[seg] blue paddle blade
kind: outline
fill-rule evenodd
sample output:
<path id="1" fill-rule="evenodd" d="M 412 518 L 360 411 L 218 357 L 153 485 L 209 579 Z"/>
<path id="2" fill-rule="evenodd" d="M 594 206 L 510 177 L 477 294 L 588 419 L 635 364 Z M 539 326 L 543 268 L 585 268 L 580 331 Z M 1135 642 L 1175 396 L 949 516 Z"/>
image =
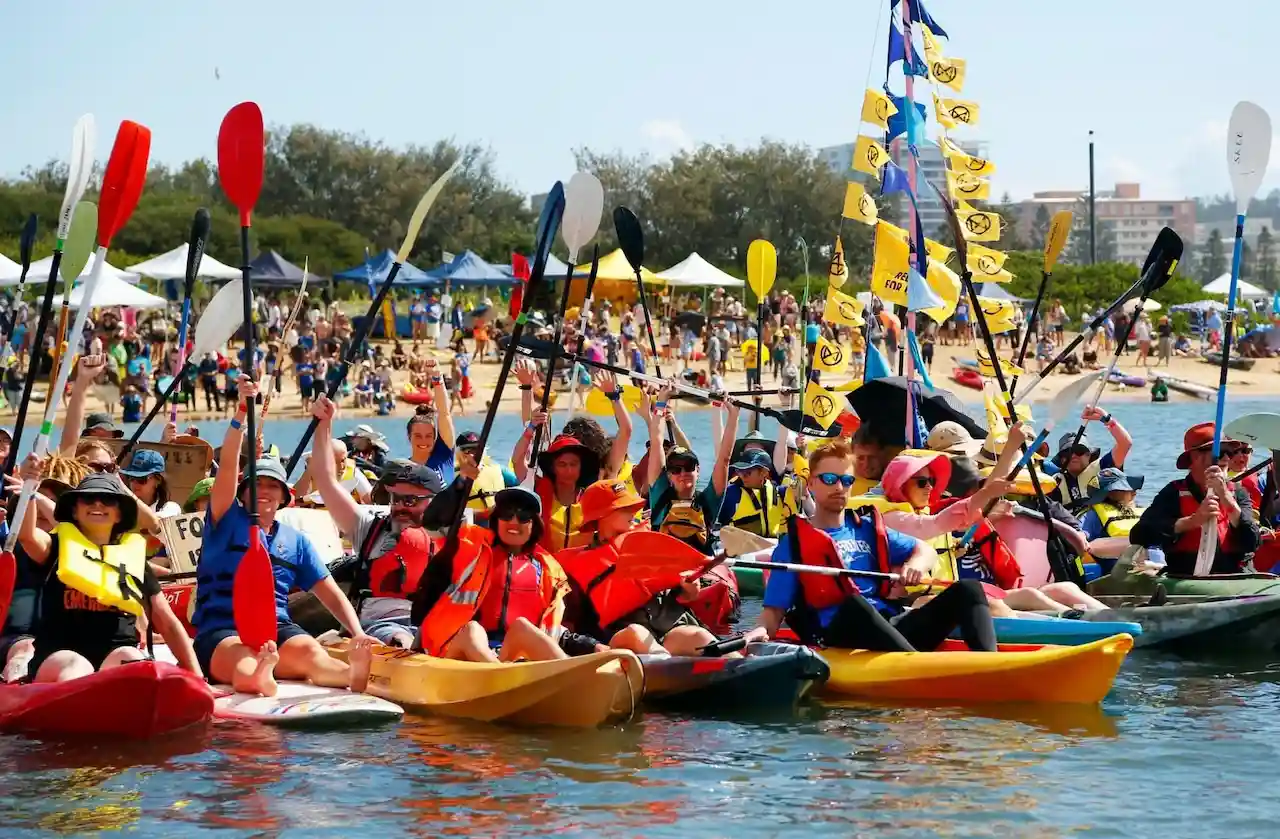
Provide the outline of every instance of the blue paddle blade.
<path id="1" fill-rule="evenodd" d="M 565 207 L 565 200 L 563 184 L 557 181 L 549 192 L 543 206 L 536 229 L 535 248 L 530 275 L 529 286 L 531 287 L 542 280 L 552 244 L 557 236 Z"/>

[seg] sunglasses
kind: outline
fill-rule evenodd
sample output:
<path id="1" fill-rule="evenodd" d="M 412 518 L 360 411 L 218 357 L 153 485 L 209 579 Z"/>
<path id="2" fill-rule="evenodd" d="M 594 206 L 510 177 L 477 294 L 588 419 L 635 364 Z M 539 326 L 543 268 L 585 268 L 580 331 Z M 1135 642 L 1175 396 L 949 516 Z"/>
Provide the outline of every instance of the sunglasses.
<path id="1" fill-rule="evenodd" d="M 666 471 L 671 475 L 679 475 L 687 473 L 693 474 L 699 468 L 695 465 L 673 465 L 669 464 Z"/>
<path id="2" fill-rule="evenodd" d="M 88 464 L 88 468 L 92 471 L 99 474 L 106 473 L 115 473 L 118 469 L 116 462 L 108 462 L 104 463 L 94 463 Z"/>
<path id="3" fill-rule="evenodd" d="M 81 497 L 80 501 L 87 505 L 101 504 L 108 507 L 120 507 L 120 500 L 117 496 L 105 495 L 88 495 Z"/>
<path id="4" fill-rule="evenodd" d="M 432 495 L 420 495 L 390 494 L 390 501 L 393 506 L 412 507 L 431 499 Z"/>
<path id="5" fill-rule="evenodd" d="M 916 487 L 922 489 L 935 487 L 937 482 L 935 477 L 931 476 L 922 476 L 913 478 L 913 482 Z"/>
<path id="6" fill-rule="evenodd" d="M 495 510 L 494 517 L 500 521 L 508 521 L 513 519 L 522 524 L 527 524 L 532 522 L 535 517 L 534 512 L 528 509 L 520 508 L 512 508 L 504 510 Z"/>
<path id="7" fill-rule="evenodd" d="M 848 489 L 852 487 L 855 481 L 855 477 L 851 475 L 827 472 L 825 473 L 819 473 L 815 476 L 824 486 L 835 486 L 838 482 L 843 488 Z"/>

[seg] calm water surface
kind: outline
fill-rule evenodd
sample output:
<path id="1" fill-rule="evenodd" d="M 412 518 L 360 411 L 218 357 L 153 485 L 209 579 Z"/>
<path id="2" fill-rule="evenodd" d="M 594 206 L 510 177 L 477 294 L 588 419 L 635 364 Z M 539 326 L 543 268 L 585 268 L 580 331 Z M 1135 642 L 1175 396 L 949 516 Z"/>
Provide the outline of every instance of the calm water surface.
<path id="1" fill-rule="evenodd" d="M 894 708 L 822 703 L 764 719 L 703 719 L 647 714 L 621 726 L 595 731 L 531 731 L 413 716 L 396 726 L 342 733 L 298 733 L 224 725 L 144 744 L 66 744 L 0 737 L 0 835 L 18 837 L 120 831 L 143 836 L 735 836 L 897 836 L 1093 837 L 1276 836 L 1280 799 L 1268 793 L 1279 760 L 1280 667 L 1265 659 L 1190 662 L 1149 652 L 1132 655 L 1102 708 Z M 1174 402 L 1163 405 L 1117 403 L 1112 410 L 1139 438 L 1130 469 L 1147 474 L 1146 499 L 1172 476 L 1172 460 L 1186 426 L 1212 417 L 1209 403 Z M 303 423 L 280 419 L 267 436 L 284 447 L 298 439 Z M 683 423 L 694 440 L 707 439 L 708 413 L 690 411 Z M 508 418 L 496 428 L 497 451 L 507 451 L 520 427 Z M 395 443 L 403 439 L 403 420 L 373 421 Z M 1231 403 L 1227 415 L 1275 409 L 1272 403 Z M 204 423 L 203 434 L 214 438 L 226 426 Z"/>

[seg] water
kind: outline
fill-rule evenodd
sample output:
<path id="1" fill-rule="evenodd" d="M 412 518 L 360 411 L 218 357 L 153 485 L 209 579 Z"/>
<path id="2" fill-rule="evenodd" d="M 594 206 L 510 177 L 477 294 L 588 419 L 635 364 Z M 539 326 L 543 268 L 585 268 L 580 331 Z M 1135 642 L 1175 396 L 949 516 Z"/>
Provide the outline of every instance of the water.
<path id="1" fill-rule="evenodd" d="M 1094 837 L 1273 836 L 1280 805 L 1264 792 L 1279 758 L 1273 721 L 1280 710 L 1280 668 L 1263 659 L 1196 662 L 1141 651 L 1130 657 L 1102 708 L 886 708 L 847 703 L 812 703 L 788 714 L 760 719 L 703 719 L 653 714 L 602 731 L 536 731 L 412 716 L 399 725 L 353 732 L 305 733 L 223 725 L 143 744 L 42 743 L 0 736 L 0 820 L 5 838 L 125 830 L 139 836 L 718 836 L 751 837 L 836 835 L 1045 837 L 1072 834 Z M 1112 412 L 1139 437 L 1129 468 L 1146 475 L 1145 499 L 1173 476 L 1173 461 L 1186 426 L 1212 417 L 1208 403 L 1116 404 Z M 269 439 L 288 449 L 305 424 L 273 419 Z M 682 421 L 693 440 L 706 441 L 710 414 L 691 411 Z M 506 417 L 495 428 L 496 451 L 507 452 L 521 428 Z M 403 439 L 404 420 L 372 420 L 396 444 Z M 1227 416 L 1272 408 L 1271 402 L 1231 403 Z M 213 440 L 226 424 L 203 423 L 202 432 Z"/>

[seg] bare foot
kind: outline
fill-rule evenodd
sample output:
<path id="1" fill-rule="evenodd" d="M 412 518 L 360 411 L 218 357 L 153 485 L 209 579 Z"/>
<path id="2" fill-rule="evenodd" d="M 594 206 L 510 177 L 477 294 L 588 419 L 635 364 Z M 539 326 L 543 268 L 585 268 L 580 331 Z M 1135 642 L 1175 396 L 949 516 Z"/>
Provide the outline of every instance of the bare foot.
<path id="1" fill-rule="evenodd" d="M 372 646 L 375 642 L 373 638 L 365 635 L 352 640 L 349 648 L 348 659 L 350 670 L 350 691 L 363 693 L 367 690 L 372 660 Z"/>
<path id="2" fill-rule="evenodd" d="M 256 656 L 257 666 L 249 681 L 252 691 L 266 697 L 274 697 L 278 691 L 278 686 L 274 676 L 274 669 L 280 659 L 275 641 L 267 641 L 259 650 Z"/>
<path id="3" fill-rule="evenodd" d="M 29 666 L 34 656 L 34 644 L 32 639 L 24 638 L 14 643 L 11 647 L 0 680 L 12 683 L 17 682 L 28 675 Z"/>

